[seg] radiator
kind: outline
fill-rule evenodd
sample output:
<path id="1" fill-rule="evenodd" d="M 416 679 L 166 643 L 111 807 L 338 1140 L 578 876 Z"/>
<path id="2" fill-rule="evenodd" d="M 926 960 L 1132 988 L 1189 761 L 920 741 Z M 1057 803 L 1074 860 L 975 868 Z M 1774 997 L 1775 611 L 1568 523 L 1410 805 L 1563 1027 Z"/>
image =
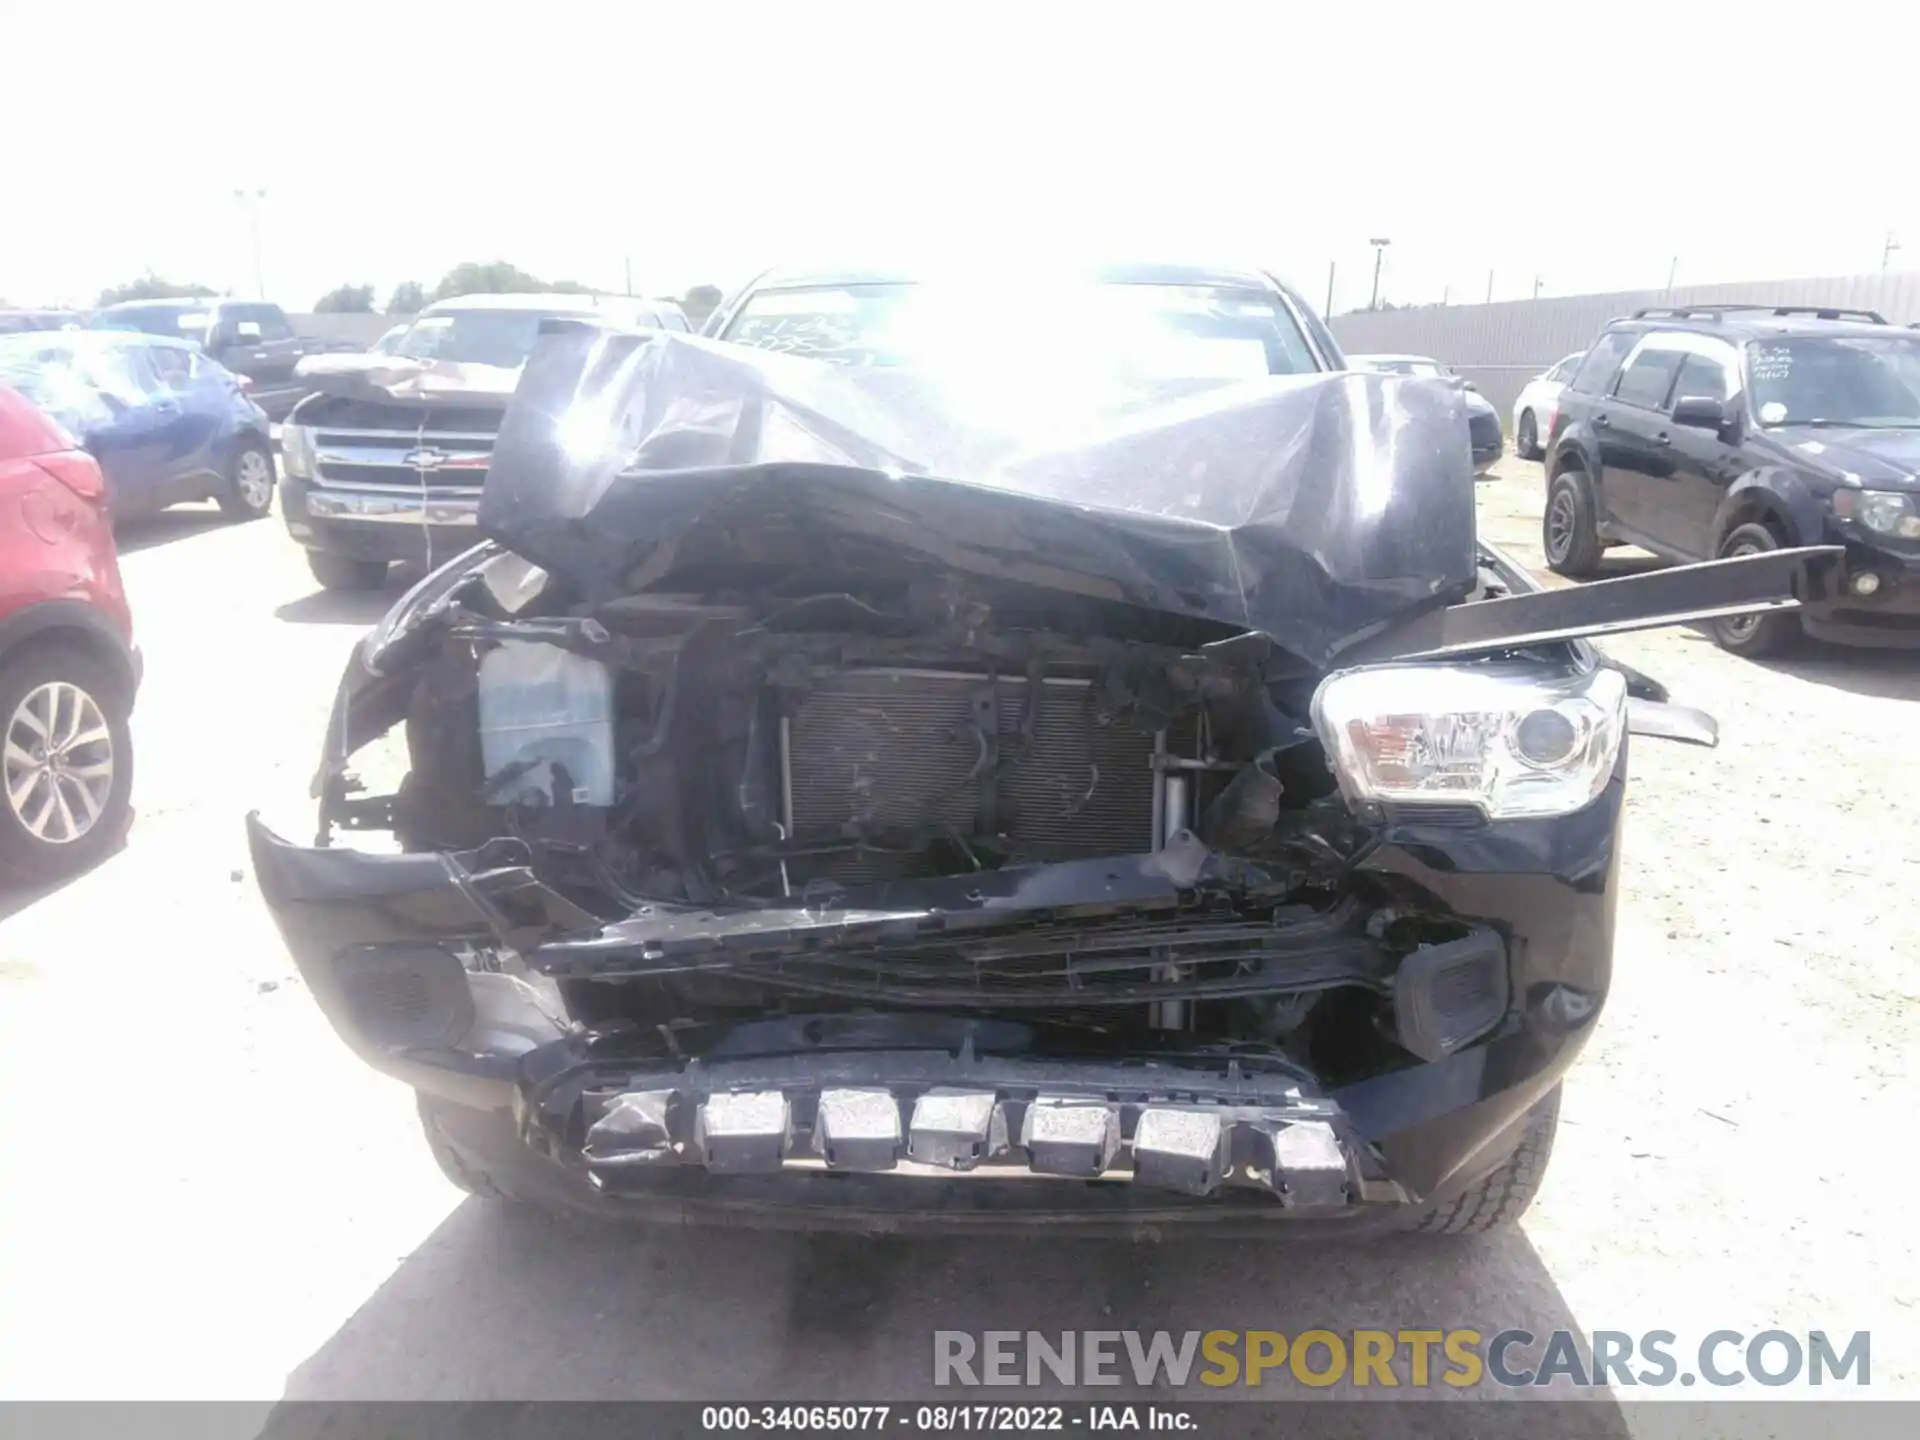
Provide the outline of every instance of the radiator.
<path id="1" fill-rule="evenodd" d="M 900 827 L 949 826 L 963 836 L 980 832 L 983 818 L 1015 842 L 1066 855 L 1132 853 L 1153 848 L 1154 737 L 1128 723 L 1097 724 L 1088 680 L 1046 678 L 1031 745 L 1024 759 L 1003 766 L 992 788 L 967 778 L 982 762 L 981 721 L 991 717 L 1003 758 L 1011 758 L 1020 744 L 1031 682 L 1019 676 L 997 678 L 933 670 L 871 669 L 835 673 L 816 682 L 790 719 L 786 743 L 792 832 L 800 840 L 838 832 L 850 823 Z M 811 857 L 794 866 L 794 879 L 829 878 L 851 883 L 929 873 L 924 857 L 857 852 Z"/>

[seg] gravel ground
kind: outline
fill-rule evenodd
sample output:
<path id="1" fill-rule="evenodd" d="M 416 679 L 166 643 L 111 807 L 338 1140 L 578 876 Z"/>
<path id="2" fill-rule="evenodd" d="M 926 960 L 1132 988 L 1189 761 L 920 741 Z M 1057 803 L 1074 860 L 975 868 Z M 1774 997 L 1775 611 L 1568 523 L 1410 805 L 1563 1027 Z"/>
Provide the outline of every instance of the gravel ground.
<path id="1" fill-rule="evenodd" d="M 136 718 L 139 817 L 127 849 L 78 882 L 0 906 L 0 1152 L 11 1160 L 0 1194 L 0 1397 L 898 1397 L 929 1391 L 932 1329 L 1435 1327 L 1607 1329 L 1873 1331 L 1873 1393 L 1920 1394 L 1915 1340 L 1920 1277 L 1897 1144 L 1914 1095 L 1920 852 L 1910 839 L 1920 772 L 1896 759 L 1920 697 L 1920 658 L 1815 654 L 1764 665 L 1730 659 L 1690 630 L 1617 638 L 1609 648 L 1722 720 L 1717 752 L 1647 741 L 1636 746 L 1615 989 L 1609 1011 L 1568 1086 L 1558 1152 L 1543 1195 L 1519 1232 L 1445 1247 L 1323 1251 L 1198 1244 L 861 1243 L 699 1231 L 652 1235 L 514 1217 L 456 1195 L 425 1155 L 405 1090 L 362 1069 L 329 1032 L 286 961 L 251 883 L 239 819 L 249 807 L 296 836 L 312 823 L 304 786 L 350 640 L 387 602 L 318 595 L 278 521 L 232 528 L 188 509 L 130 536 L 125 561 L 150 676 Z M 1538 467 L 1509 461 L 1480 494 L 1488 534 L 1537 560 Z"/>

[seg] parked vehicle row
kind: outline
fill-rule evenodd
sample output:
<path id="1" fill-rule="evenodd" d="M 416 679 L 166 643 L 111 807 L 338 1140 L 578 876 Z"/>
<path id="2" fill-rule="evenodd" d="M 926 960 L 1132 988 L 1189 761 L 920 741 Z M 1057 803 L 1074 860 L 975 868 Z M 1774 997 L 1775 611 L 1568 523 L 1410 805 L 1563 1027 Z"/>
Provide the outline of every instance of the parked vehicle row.
<path id="1" fill-rule="evenodd" d="M 1795 613 L 1729 615 L 1711 621 L 1715 638 L 1727 650 L 1754 657 L 1775 652 L 1802 634 L 1854 646 L 1920 647 L 1920 335 L 1871 312 L 1822 307 L 1725 304 L 1642 310 L 1605 328 L 1558 395 L 1546 449 L 1543 548 L 1551 568 L 1574 579 L 1593 576 L 1607 547 L 1629 543 L 1678 562 L 1733 557 L 1798 546 L 1844 546 L 1842 565 L 1822 573 Z"/>
<path id="2" fill-rule="evenodd" d="M 75 312 L 58 310 L 0 309 L 0 336 L 24 332 L 84 328 L 85 316 Z"/>

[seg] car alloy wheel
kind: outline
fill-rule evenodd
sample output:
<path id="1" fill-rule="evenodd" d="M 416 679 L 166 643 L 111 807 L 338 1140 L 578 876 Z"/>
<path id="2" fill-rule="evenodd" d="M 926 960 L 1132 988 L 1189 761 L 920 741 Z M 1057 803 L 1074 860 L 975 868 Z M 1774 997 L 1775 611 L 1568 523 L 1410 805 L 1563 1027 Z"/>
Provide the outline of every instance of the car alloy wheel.
<path id="1" fill-rule="evenodd" d="M 1574 496 L 1568 488 L 1562 487 L 1556 489 L 1549 504 L 1546 519 L 1546 547 L 1548 558 L 1555 561 L 1564 560 L 1569 552 L 1578 522 L 1578 518 Z"/>
<path id="2" fill-rule="evenodd" d="M 274 480 L 273 470 L 267 456 L 257 449 L 249 448 L 241 452 L 235 472 L 235 485 L 241 499 L 251 508 L 263 509 L 270 503 Z"/>
<path id="3" fill-rule="evenodd" d="M 1535 420 L 1531 410 L 1522 414 L 1518 427 L 1517 440 L 1517 448 L 1522 458 L 1532 458 L 1537 449 L 1537 432 Z"/>
<path id="4" fill-rule="evenodd" d="M 106 808 L 114 779 L 114 750 L 111 729 L 99 705 L 91 695 L 70 681 L 54 680 L 34 688 L 20 701 L 8 723 L 1 763 L 8 805 L 24 830 L 40 843 L 58 846 L 73 843 L 90 833 Z"/>

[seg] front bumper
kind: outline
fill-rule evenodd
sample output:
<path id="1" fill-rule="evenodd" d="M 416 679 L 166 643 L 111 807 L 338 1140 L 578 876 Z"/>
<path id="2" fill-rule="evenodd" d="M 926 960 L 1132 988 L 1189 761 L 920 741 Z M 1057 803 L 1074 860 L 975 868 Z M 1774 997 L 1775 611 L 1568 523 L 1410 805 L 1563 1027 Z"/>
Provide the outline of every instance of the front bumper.
<path id="1" fill-rule="evenodd" d="M 1858 648 L 1920 649 L 1920 556 L 1901 554 L 1849 540 L 1839 568 L 1822 579 L 1823 593 L 1802 602 L 1801 615 L 1805 632 L 1815 639 Z M 1852 592 L 1855 579 L 1870 573 L 1880 582 L 1873 594 L 1864 596 Z"/>
<path id="2" fill-rule="evenodd" d="M 437 563 L 471 548 L 477 541 L 478 492 L 470 488 L 424 487 L 417 492 L 318 485 L 307 479 L 289 476 L 282 484 L 282 508 L 291 537 L 307 548 L 375 561 Z"/>
<path id="3" fill-rule="evenodd" d="M 579 967 L 594 941 L 554 946 L 554 963 L 509 971 L 485 954 L 536 955 L 545 937 L 592 934 L 597 925 L 495 851 L 387 856 L 288 844 L 250 818 L 249 836 L 258 883 L 306 983 L 339 1034 L 369 1064 L 412 1085 L 453 1117 L 457 1143 L 527 1189 L 606 1214 L 862 1230 L 1057 1225 L 1133 1231 L 1188 1224 L 1269 1230 L 1284 1221 L 1324 1235 L 1392 1226 L 1407 1207 L 1450 1199 L 1500 1163 L 1519 1139 L 1527 1110 L 1566 1073 L 1602 1008 L 1609 982 L 1622 769 L 1596 802 L 1565 819 L 1480 825 L 1393 822 L 1366 869 L 1418 889 L 1494 941 L 1508 1007 L 1489 1037 L 1435 1058 L 1336 1084 L 1272 1056 L 1174 1049 L 1122 1057 L 1075 1048 L 1020 1020 L 875 1003 L 834 1014 L 708 1026 L 672 1036 L 580 1028 L 567 1018 L 567 987 L 607 983 Z"/>

